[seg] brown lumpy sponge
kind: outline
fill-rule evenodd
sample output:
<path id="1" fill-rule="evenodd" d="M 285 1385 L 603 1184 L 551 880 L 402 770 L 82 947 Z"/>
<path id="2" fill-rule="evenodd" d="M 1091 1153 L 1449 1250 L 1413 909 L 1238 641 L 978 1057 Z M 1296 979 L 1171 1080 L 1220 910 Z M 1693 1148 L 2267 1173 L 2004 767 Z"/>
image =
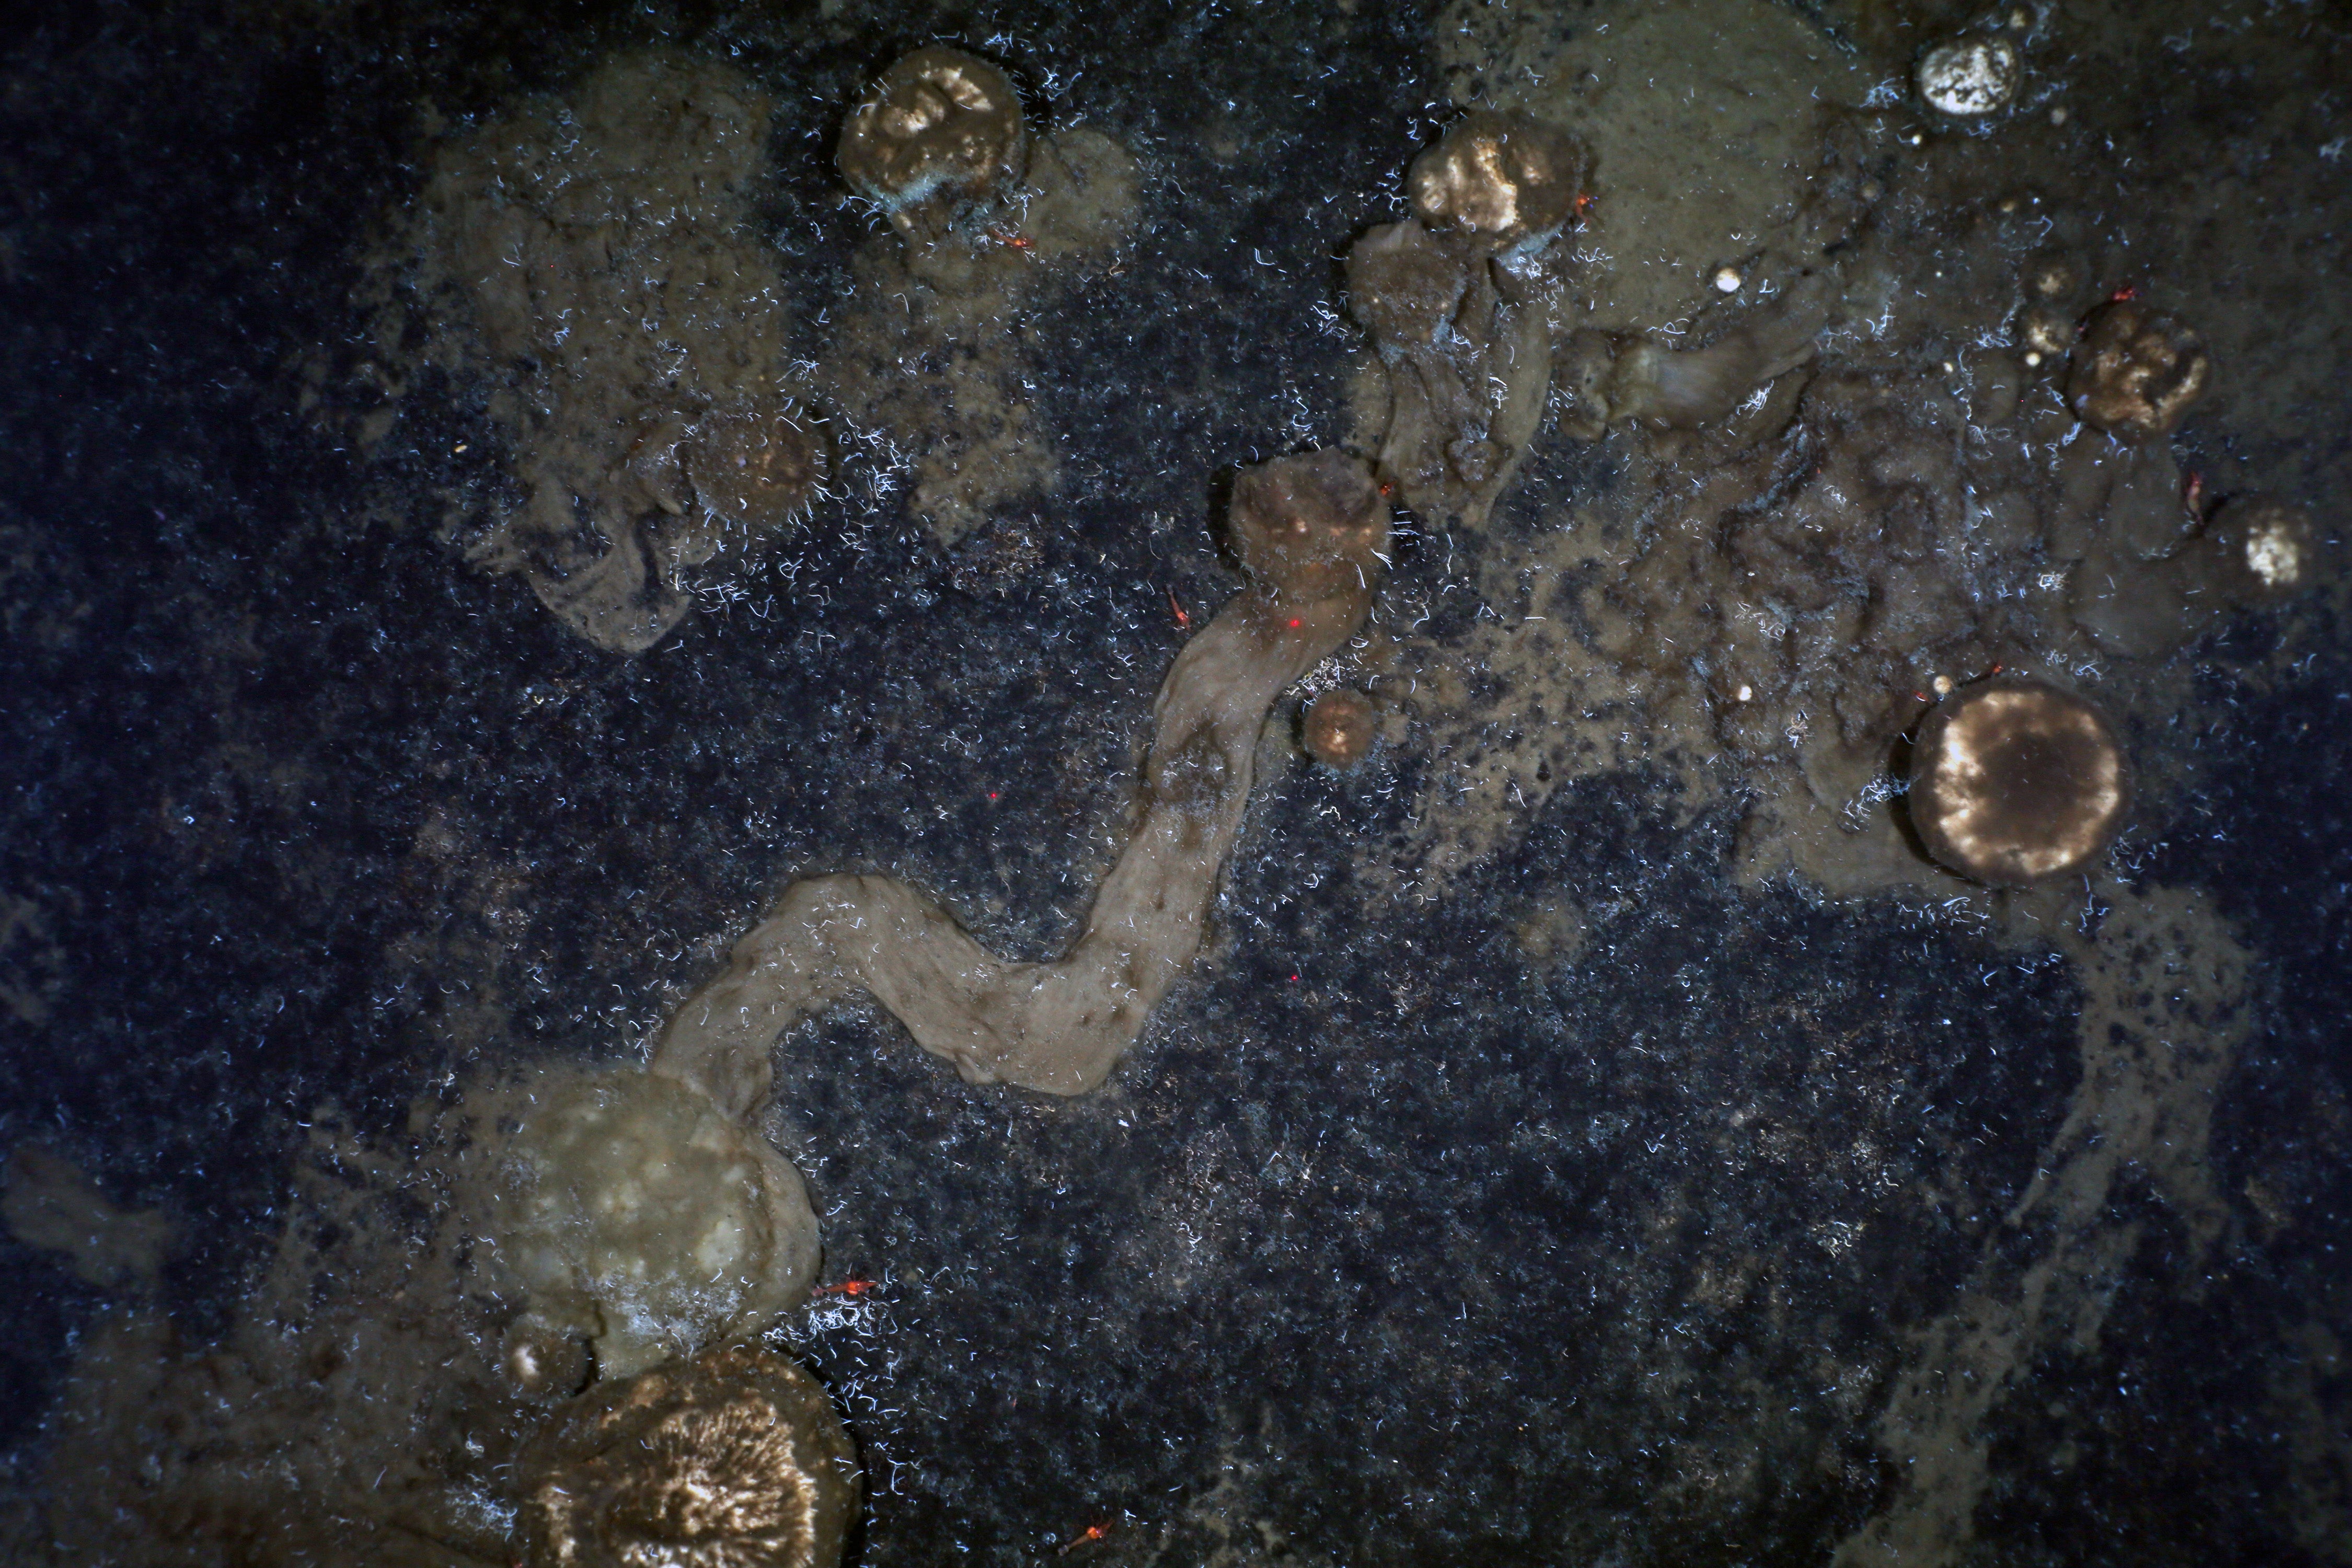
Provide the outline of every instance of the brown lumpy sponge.
<path id="1" fill-rule="evenodd" d="M 862 1487 L 852 1444 L 821 1385 L 786 1357 L 746 1345 L 731 1345 L 597 1387 L 534 1439 L 520 1458 L 525 1500 L 520 1516 L 528 1562 L 535 1568 L 613 1568 L 657 1563 L 677 1568 L 832 1568 L 839 1563 Z"/>
<path id="2" fill-rule="evenodd" d="M 1329 449 L 1244 468 L 1234 479 L 1228 523 L 1243 565 L 1254 583 L 1286 601 L 1346 599 L 1368 591 L 1383 565 L 1389 533 L 1389 509 L 1363 462 L 1346 453 Z"/>
<path id="3" fill-rule="evenodd" d="M 1337 688 L 1318 697 L 1304 714 L 1301 725 L 1302 741 L 1309 754 L 1327 766 L 1342 771 L 1359 764 L 1369 752 L 1376 736 L 1377 714 L 1370 700 L 1358 691 Z"/>
<path id="4" fill-rule="evenodd" d="M 678 1081 L 631 1069 L 589 1072 L 548 1069 L 514 1094 L 485 1100 L 479 1110 L 487 1125 L 511 1118 L 518 1123 L 478 1198 L 477 1231 L 531 1301 L 533 1329 L 512 1342 L 504 1369 L 520 1390 L 533 1396 L 570 1378 L 557 1348 L 569 1338 L 593 1341 L 597 1368 L 605 1378 L 633 1374 L 668 1357 L 758 1332 L 805 1296 L 821 1258 L 815 1221 L 801 1177 L 756 1133 Z"/>
<path id="5" fill-rule="evenodd" d="M 2104 431 L 2132 439 L 2160 436 L 2171 430 L 2207 388 L 2211 367 L 2201 336 L 2180 320 L 2126 299 L 2102 306 L 2086 320 L 2082 339 L 2075 347 L 2066 385 L 2067 403 L 2078 417 Z"/>
<path id="6" fill-rule="evenodd" d="M 919 48 L 888 67 L 852 110 L 841 133 L 836 163 L 852 188 L 878 205 L 904 235 L 950 225 L 962 210 L 1015 186 L 1028 169 L 1028 137 L 1016 90 L 1004 72 L 989 62 L 940 45 Z"/>
<path id="7" fill-rule="evenodd" d="M 2102 853 L 2120 826 L 2131 800 L 2127 764 L 2113 730 L 2100 711 L 2081 699 L 2039 680 L 2011 677 L 1970 686 L 1945 700 L 1920 724 L 1914 745 L 1908 801 L 1911 821 L 1929 856 L 1948 868 L 1992 886 L 2021 887 L 2077 869 Z"/>
<path id="8" fill-rule="evenodd" d="M 1224 863 L 1242 830 L 1264 721 L 1279 694 L 1354 634 L 1369 613 L 1389 538 L 1389 509 L 1363 462 L 1328 450 L 1263 463 L 1236 477 L 1228 521 L 1250 583 L 1179 652 L 1154 704 L 1152 745 L 1145 761 L 1139 822 L 1069 953 L 1053 963 L 1007 963 L 988 952 L 929 897 L 891 878 L 841 875 L 796 881 L 759 926 L 735 944 L 728 968 L 687 1000 L 666 1028 L 651 1065 L 740 1116 L 764 1100 L 770 1083 L 770 1045 L 782 1029 L 848 991 L 864 988 L 884 1004 L 924 1048 L 951 1060 L 965 1079 L 1074 1095 L 1099 1086 L 1196 953 Z"/>
<path id="9" fill-rule="evenodd" d="M 1416 216 L 1433 230 L 1455 230 L 1472 235 L 1498 250 L 1507 250 L 1556 235 L 1574 216 L 1591 166 L 1588 150 L 1567 132 L 1524 114 L 1477 110 L 1449 129 L 1438 143 L 1419 156 L 1409 170 L 1408 182 Z"/>
<path id="10" fill-rule="evenodd" d="M 1525 118 L 1481 113 L 1461 122 L 1412 166 L 1416 216 L 1368 230 L 1350 249 L 1346 272 L 1350 309 L 1371 332 L 1380 358 L 1383 392 L 1365 417 L 1379 426 L 1375 464 L 1408 505 L 1441 525 L 1482 523 L 1540 426 L 1552 367 L 1551 322 L 1559 303 L 1560 281 L 1545 251 L 1574 214 L 1587 155 L 1568 133 Z"/>

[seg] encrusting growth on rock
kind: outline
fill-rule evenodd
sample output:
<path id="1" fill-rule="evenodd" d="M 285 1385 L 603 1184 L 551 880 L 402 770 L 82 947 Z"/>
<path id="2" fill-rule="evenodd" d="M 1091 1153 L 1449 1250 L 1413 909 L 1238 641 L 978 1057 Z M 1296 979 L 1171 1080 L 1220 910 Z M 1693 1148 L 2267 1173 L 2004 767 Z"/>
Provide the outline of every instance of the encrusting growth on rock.
<path id="1" fill-rule="evenodd" d="M 751 557 L 803 513 L 828 471 L 823 427 L 807 411 L 789 351 L 791 302 L 751 203 L 765 158 L 772 101 L 739 71 L 658 51 L 619 58 L 588 75 L 563 103 L 530 100 L 438 150 L 418 208 L 414 282 L 442 345 L 436 354 L 481 377 L 521 505 L 504 506 L 467 552 L 480 567 L 521 574 L 537 598 L 571 631 L 607 651 L 633 655 L 653 647 L 688 613 L 694 586 L 723 570 L 722 556 Z"/>
<path id="2" fill-rule="evenodd" d="M 2038 679 L 2006 678 L 1974 685 L 1948 699 L 1923 721 L 1915 742 L 1908 797 L 1910 818 L 1930 857 L 1948 868 L 1990 886 L 2021 887 L 2081 868 L 2103 851 L 2119 826 L 2131 800 L 2127 767 L 2114 731 L 2095 707 Z"/>
<path id="3" fill-rule="evenodd" d="M 2116 526 L 2130 515 L 2119 503 L 2126 489 L 2119 483 L 2102 522 L 2111 531 L 2090 548 L 2073 575 L 2070 610 L 2077 626 L 2105 651 L 2139 659 L 2161 658 L 2211 629 L 2231 611 L 2275 606 L 2310 587 L 2318 571 L 2318 541 L 2309 513 L 2291 504 L 2262 496 L 2232 500 L 2191 533 L 2176 527 L 2159 550 L 2134 552 L 2135 534 Z M 2156 454 L 2160 475 L 2178 476 L 2159 441 L 2134 450 Z M 2175 500 L 2168 510 L 2179 523 L 2193 527 L 2198 520 Z"/>
<path id="4" fill-rule="evenodd" d="M 950 1058 L 967 1079 L 1076 1095 L 1100 1084 L 1196 952 L 1223 867 L 1242 828 L 1261 728 L 1276 696 L 1352 635 L 1370 611 L 1389 536 L 1389 509 L 1363 463 L 1328 449 L 1244 468 L 1234 482 L 1228 521 L 1249 583 L 1179 654 L 1155 701 L 1153 742 L 1144 765 L 1140 819 L 1069 954 L 1055 963 L 1007 963 L 988 953 L 930 898 L 891 878 L 847 875 L 814 878 L 792 885 L 770 916 L 736 944 L 727 968 L 679 1007 L 656 1049 L 651 1070 L 693 1084 L 739 1117 L 765 1100 L 771 1079 L 770 1046 L 781 1030 L 853 988 L 871 991 L 929 1051 Z"/>
<path id="5" fill-rule="evenodd" d="M 1027 127 L 1013 82 L 994 64 L 933 44 L 890 64 L 846 116 L 835 156 L 845 183 L 890 219 L 891 234 L 862 246 L 854 260 L 855 295 L 835 316 L 821 376 L 830 405 L 856 426 L 881 432 L 912 456 L 908 507 L 948 546 L 1002 517 L 1013 503 L 1041 501 L 1059 482 L 1058 442 L 1034 419 L 1034 395 L 1063 314 L 1052 302 L 1076 278 L 1110 267 L 1135 228 L 1141 179 L 1135 158 L 1108 133 L 1083 123 L 1041 133 Z"/>
<path id="6" fill-rule="evenodd" d="M 1582 329 L 1569 338 L 1555 381 L 1563 406 L 1560 427 L 1577 439 L 1598 440 L 1609 425 L 1636 421 L 1672 428 L 1692 428 L 1725 418 L 1759 387 L 1812 358 L 1829 315 L 1833 289 L 1828 277 L 1817 273 L 1801 280 L 1776 305 L 1753 313 L 1705 349 L 1672 350 L 1647 333 L 1609 333 Z"/>

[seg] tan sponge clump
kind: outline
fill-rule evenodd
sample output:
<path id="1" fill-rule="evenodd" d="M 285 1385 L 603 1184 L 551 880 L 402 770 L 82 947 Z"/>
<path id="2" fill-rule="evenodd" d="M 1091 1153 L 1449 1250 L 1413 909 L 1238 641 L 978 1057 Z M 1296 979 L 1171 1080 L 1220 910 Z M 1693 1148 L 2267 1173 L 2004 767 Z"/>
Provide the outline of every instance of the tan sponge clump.
<path id="1" fill-rule="evenodd" d="M 799 1173 L 751 1131 L 685 1085 L 633 1068 L 594 1073 L 546 1072 L 513 1098 L 523 1108 L 484 1194 L 482 1227 L 531 1300 L 535 1318 L 570 1329 L 593 1342 L 598 1371 L 606 1378 L 630 1375 L 667 1358 L 761 1330 L 805 1295 L 820 1258 L 815 1221 Z M 537 1354 L 517 1346 L 510 1375 L 526 1386 L 537 1380 Z"/>

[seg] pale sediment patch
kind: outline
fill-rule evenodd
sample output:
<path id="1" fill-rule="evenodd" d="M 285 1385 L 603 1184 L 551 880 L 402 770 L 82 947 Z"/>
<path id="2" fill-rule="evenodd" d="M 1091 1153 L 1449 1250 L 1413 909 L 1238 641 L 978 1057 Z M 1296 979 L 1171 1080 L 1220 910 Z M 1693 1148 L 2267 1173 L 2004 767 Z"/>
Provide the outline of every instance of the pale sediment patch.
<path id="1" fill-rule="evenodd" d="M 2209 1256 L 2227 1218 L 2207 1155 L 2211 1112 L 2221 1085 L 2251 1024 L 2246 995 L 2251 957 L 2199 892 L 2106 887 L 2114 907 L 2095 935 L 2060 934 L 2084 992 L 2076 1040 L 2083 1068 L 2067 1116 L 2042 1156 L 2036 1174 L 1950 1309 L 1918 1335 L 1910 1365 L 1899 1377 L 1878 1425 L 1879 1444 L 1902 1474 L 1891 1503 L 1842 1543 L 1832 1562 L 1843 1568 L 1887 1563 L 1919 1568 L 1961 1562 L 1972 1535 L 1972 1515 L 1990 1479 L 1984 1423 L 2041 1355 L 2063 1342 L 2080 1352 L 2095 1348 L 2119 1276 L 2142 1241 L 2142 1222 L 2113 1216 L 2109 1205 L 2126 1165 L 2144 1171 L 2189 1237 L 2187 1268 Z M 2048 1237 L 2021 1269 L 2004 1260 L 2024 1229 Z"/>
<path id="2" fill-rule="evenodd" d="M 19 1146 L 6 1161 L 5 1193 L 0 1193 L 0 1217 L 15 1238 L 25 1246 L 65 1253 L 74 1274 L 88 1284 L 101 1287 L 150 1287 L 156 1281 L 172 1239 L 171 1225 L 160 1210 L 128 1210 L 111 1203 L 79 1168 L 49 1150 L 28 1144 Z"/>

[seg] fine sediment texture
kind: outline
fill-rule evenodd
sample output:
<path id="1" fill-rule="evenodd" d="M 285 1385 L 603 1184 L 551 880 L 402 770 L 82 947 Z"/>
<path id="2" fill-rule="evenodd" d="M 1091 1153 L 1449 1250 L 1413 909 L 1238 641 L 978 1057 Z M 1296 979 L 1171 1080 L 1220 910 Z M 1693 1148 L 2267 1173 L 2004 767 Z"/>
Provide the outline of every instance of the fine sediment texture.
<path id="1" fill-rule="evenodd" d="M 1084 933 L 1067 956 L 1053 963 L 1007 963 L 990 954 L 929 897 L 887 877 L 845 875 L 803 879 L 788 889 L 775 910 L 736 945 L 727 970 L 684 1003 L 661 1038 L 651 1069 L 694 1085 L 731 1113 L 745 1114 L 767 1098 L 770 1043 L 793 1022 L 856 987 L 873 993 L 928 1050 L 951 1059 L 964 1078 L 1070 1096 L 1098 1086 L 1195 952 L 1223 866 L 1241 831 L 1259 734 L 1275 698 L 1351 636 L 1368 613 L 1388 531 L 1387 508 L 1361 463 L 1329 450 L 1246 469 L 1235 482 L 1232 523 L 1251 582 L 1179 655 L 1155 703 L 1154 739 L 1144 767 L 1140 824 L 1095 902 Z"/>

